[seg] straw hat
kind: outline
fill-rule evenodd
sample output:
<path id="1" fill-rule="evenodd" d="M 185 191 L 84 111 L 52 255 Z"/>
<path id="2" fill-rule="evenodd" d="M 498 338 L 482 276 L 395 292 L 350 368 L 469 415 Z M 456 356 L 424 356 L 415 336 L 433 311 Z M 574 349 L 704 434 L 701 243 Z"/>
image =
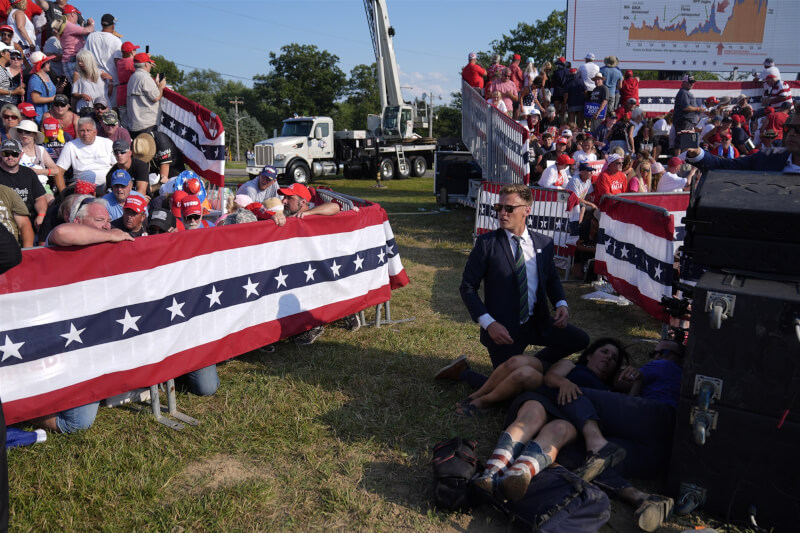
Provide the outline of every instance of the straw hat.
<path id="1" fill-rule="evenodd" d="M 147 133 L 142 133 L 135 138 L 133 142 L 133 155 L 138 159 L 147 163 L 149 163 L 154 157 L 156 150 L 156 145 L 153 136 Z"/>
<path id="2" fill-rule="evenodd" d="M 613 55 L 610 55 L 604 58 L 604 64 L 612 68 L 617 66 L 619 62 L 617 57 Z"/>

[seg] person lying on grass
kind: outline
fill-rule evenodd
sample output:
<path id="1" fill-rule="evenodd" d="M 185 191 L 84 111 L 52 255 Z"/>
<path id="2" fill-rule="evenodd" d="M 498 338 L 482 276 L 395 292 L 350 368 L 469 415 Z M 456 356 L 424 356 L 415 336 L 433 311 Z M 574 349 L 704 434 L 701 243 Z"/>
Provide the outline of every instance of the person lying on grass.
<path id="1" fill-rule="evenodd" d="M 562 360 L 553 365 L 544 378 L 525 361 L 528 356 L 516 356 L 498 368 L 487 383 L 490 393 L 502 391 L 508 395 L 501 399 L 498 394 L 494 401 L 510 398 L 519 393 L 509 410 L 507 428 L 501 435 L 483 473 L 472 481 L 479 488 L 491 493 L 497 487 L 506 498 L 517 501 L 524 496 L 532 478 L 554 461 L 562 447 L 578 438 L 575 426 L 567 421 L 560 407 L 575 400 L 582 393 L 582 388 L 594 387 L 609 390 L 614 375 L 622 363 L 628 363 L 628 354 L 617 339 L 600 338 L 584 350 L 577 363 Z M 604 445 L 595 449 L 590 447 L 587 462 L 576 470 L 577 474 L 589 482 L 607 467 L 619 463 L 624 457 L 624 450 L 614 445 Z M 482 402 L 487 393 L 462 406 L 475 411 L 475 402 Z M 490 387 L 495 374 L 500 374 L 498 387 Z M 519 383 L 527 383 L 537 391 L 519 388 Z M 553 386 L 538 388 L 543 381 Z"/>
<path id="2" fill-rule="evenodd" d="M 521 392 L 539 389 L 543 385 L 547 386 L 540 392 L 560 405 L 567 403 L 582 394 L 581 387 L 609 390 L 615 373 L 623 363 L 628 364 L 628 354 L 618 340 L 611 338 L 600 338 L 585 349 L 576 362 L 565 359 L 558 361 L 543 375 L 539 370 L 538 360 L 533 356 L 522 354 L 513 357 L 496 368 L 484 385 L 459 403 L 456 409 L 456 415 L 464 417 L 476 416 L 492 404 L 511 399 Z"/>

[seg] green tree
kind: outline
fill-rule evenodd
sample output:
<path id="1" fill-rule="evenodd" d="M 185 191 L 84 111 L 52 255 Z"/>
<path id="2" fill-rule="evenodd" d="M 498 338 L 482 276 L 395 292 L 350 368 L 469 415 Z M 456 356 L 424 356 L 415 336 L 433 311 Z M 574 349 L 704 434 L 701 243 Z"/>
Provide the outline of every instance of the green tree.
<path id="1" fill-rule="evenodd" d="M 219 107 L 227 107 L 227 102 L 222 106 L 218 105 L 222 103 L 217 101 L 217 97 L 221 95 L 225 82 L 220 74 L 212 70 L 202 69 L 204 70 L 194 70 L 184 75 L 183 81 L 178 88 L 179 92 L 186 97 L 213 111 L 218 112 Z"/>
<path id="2" fill-rule="evenodd" d="M 381 110 L 377 76 L 376 64 L 367 65 L 361 64 L 356 66 L 351 70 L 345 91 L 347 97 L 345 101 L 350 121 L 348 124 L 342 123 L 337 123 L 337 129 L 367 129 L 367 114 L 380 114 Z"/>
<path id="3" fill-rule="evenodd" d="M 562 10 L 553 10 L 546 19 L 537 21 L 532 24 L 521 22 L 507 34 L 489 44 L 494 52 L 485 52 L 479 55 L 479 62 L 485 66 L 491 62 L 483 63 L 495 53 L 500 54 L 504 59 L 504 65 L 510 53 L 515 53 L 521 56 L 523 65 L 528 57 L 533 57 L 538 68 L 543 63 L 556 57 L 564 55 L 566 40 L 566 12 Z"/>
<path id="4" fill-rule="evenodd" d="M 254 76 L 254 92 L 260 104 L 255 110 L 256 117 L 268 127 L 295 113 L 303 115 L 331 115 L 335 108 L 335 102 L 345 94 L 347 80 L 345 73 L 338 67 L 339 57 L 312 45 L 301 45 L 293 43 L 282 47 L 280 56 L 271 51 L 269 63 L 272 69 L 268 74 Z"/>
<path id="5" fill-rule="evenodd" d="M 435 118 L 433 124 L 433 133 L 436 138 L 453 137 L 461 138 L 461 127 L 462 117 L 461 108 L 462 96 L 460 91 L 451 93 L 452 100 L 448 105 L 435 108 Z"/>
<path id="6" fill-rule="evenodd" d="M 253 117 L 248 114 L 241 106 L 239 109 L 239 143 L 241 160 L 244 160 L 245 154 L 248 149 L 252 150 L 255 143 L 267 138 L 267 133 L 259 122 Z M 229 107 L 222 113 L 220 113 L 226 133 L 226 146 L 233 159 L 236 160 L 237 154 L 235 111 L 233 107 Z"/>
<path id="7" fill-rule="evenodd" d="M 184 72 L 173 62 L 160 55 L 151 55 L 151 59 L 156 62 L 151 72 L 155 75 L 157 73 L 165 73 L 167 84 L 180 92 L 178 89 L 183 81 L 184 77 Z"/>

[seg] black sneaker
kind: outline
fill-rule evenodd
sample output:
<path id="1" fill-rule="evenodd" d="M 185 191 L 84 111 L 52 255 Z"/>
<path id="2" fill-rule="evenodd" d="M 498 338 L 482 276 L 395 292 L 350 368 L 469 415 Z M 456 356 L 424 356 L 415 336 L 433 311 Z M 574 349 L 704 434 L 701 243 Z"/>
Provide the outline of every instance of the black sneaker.
<path id="1" fill-rule="evenodd" d="M 294 337 L 294 342 L 299 345 L 308 345 L 313 343 L 324 331 L 324 327 L 319 326 L 311 329 L 305 332 Z"/>
<path id="2" fill-rule="evenodd" d="M 359 313 L 355 313 L 357 314 L 350 315 L 342 319 L 341 320 L 342 326 L 349 331 L 354 332 L 361 328 L 361 322 Z"/>

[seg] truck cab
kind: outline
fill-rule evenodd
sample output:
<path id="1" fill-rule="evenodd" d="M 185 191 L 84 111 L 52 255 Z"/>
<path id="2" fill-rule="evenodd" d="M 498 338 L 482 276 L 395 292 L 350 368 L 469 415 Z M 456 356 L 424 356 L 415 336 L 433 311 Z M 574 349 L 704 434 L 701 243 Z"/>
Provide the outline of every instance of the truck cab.
<path id="1" fill-rule="evenodd" d="M 247 166 L 247 172 L 251 175 L 257 175 L 265 165 L 273 165 L 277 169 L 280 179 L 289 183 L 309 183 L 312 178 L 327 175 L 334 175 L 339 171 L 334 159 L 333 120 L 329 117 L 293 117 L 283 121 L 283 127 L 279 137 L 261 141 L 255 144 L 255 166 Z"/>

